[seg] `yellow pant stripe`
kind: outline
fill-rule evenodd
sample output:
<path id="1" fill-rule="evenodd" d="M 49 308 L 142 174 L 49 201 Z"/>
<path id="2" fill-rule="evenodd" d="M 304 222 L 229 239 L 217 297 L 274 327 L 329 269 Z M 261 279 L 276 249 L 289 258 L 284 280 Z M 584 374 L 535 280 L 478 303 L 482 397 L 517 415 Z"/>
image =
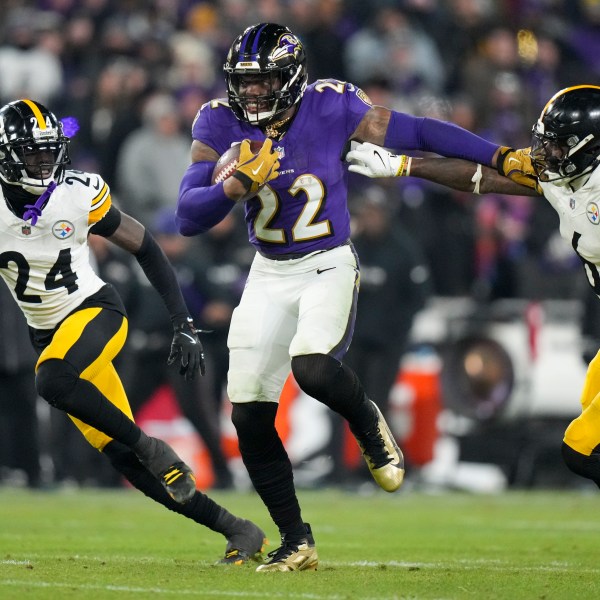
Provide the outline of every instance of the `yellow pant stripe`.
<path id="1" fill-rule="evenodd" d="M 93 383 L 107 399 L 116 406 L 133 421 L 133 415 L 126 394 L 119 376 L 111 360 L 119 351 L 125 342 L 128 328 L 127 321 L 124 317 L 123 322 L 118 332 L 113 336 L 97 359 L 81 373 L 81 378 Z M 85 327 L 103 309 L 97 308 L 89 308 L 77 312 L 68 318 L 56 332 L 50 345 L 45 348 L 38 361 L 38 365 L 46 360 L 54 358 L 63 359 L 67 353 L 79 338 Z M 100 451 L 113 439 L 69 414 L 69 416 L 91 445 Z"/>

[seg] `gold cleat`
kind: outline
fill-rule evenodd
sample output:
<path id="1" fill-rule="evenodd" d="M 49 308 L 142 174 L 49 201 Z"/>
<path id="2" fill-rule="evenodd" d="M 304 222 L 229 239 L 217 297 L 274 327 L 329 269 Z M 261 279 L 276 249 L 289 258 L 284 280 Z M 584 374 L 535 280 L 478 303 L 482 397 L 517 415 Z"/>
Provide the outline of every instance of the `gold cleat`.
<path id="1" fill-rule="evenodd" d="M 368 467 L 376 483 L 384 490 L 388 492 L 393 492 L 399 489 L 404 479 L 404 460 L 403 455 L 395 440 L 393 435 L 380 410 L 373 401 L 369 399 L 377 413 L 377 422 L 375 427 L 365 434 L 358 435 L 353 431 L 355 437 L 364 457 Z"/>
<path id="2" fill-rule="evenodd" d="M 318 556 L 311 530 L 309 524 L 305 524 L 307 529 L 307 534 L 305 538 L 294 541 L 287 539 L 285 534 L 281 536 L 281 547 L 267 555 L 270 559 L 268 562 L 257 567 L 256 572 L 287 572 L 298 571 L 317 570 L 318 564 Z"/>

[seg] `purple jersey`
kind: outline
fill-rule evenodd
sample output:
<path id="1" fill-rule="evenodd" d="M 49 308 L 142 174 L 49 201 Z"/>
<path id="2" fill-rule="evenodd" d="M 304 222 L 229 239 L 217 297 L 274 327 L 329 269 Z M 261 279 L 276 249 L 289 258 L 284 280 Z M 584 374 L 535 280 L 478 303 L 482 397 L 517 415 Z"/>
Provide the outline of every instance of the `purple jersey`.
<path id="1" fill-rule="evenodd" d="M 279 176 L 267 184 L 256 197 L 246 202 L 246 220 L 251 243 L 265 255 L 276 255 L 295 253 L 306 253 L 336 247 L 347 241 L 350 235 L 350 219 L 347 204 L 347 167 L 340 157 L 345 144 L 371 106 L 364 92 L 352 84 L 333 80 L 318 80 L 306 89 L 293 122 L 281 140 L 273 143 L 273 148 L 279 152 Z M 193 138 L 213 148 L 217 153 L 222 154 L 234 143 L 246 138 L 262 140 L 266 137 L 259 128 L 237 120 L 226 101 L 212 101 L 203 106 L 194 122 L 192 130 Z"/>

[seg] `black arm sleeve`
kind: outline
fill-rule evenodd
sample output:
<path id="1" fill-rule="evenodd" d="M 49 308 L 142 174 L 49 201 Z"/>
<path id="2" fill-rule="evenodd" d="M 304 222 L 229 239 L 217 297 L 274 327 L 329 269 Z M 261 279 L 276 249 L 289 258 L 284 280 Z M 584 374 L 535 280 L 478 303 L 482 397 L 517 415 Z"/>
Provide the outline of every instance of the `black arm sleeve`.
<path id="1" fill-rule="evenodd" d="M 181 292 L 174 270 L 166 256 L 151 234 L 146 230 L 140 249 L 135 256 L 152 286 L 159 292 L 169 312 L 173 326 L 189 318 L 189 312 Z"/>
<path id="2" fill-rule="evenodd" d="M 118 228 L 121 222 L 121 212 L 112 204 L 108 211 L 102 219 L 93 225 L 90 229 L 91 233 L 105 237 L 110 237 Z"/>

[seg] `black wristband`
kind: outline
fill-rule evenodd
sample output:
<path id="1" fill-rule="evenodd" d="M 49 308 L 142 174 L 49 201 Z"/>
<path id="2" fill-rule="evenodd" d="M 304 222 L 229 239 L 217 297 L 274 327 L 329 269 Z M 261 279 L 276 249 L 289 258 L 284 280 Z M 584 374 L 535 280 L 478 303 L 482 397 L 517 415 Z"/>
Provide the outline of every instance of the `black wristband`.
<path id="1" fill-rule="evenodd" d="M 496 166 L 497 172 L 501 175 L 506 175 L 504 168 L 504 163 L 509 153 L 514 151 L 514 149 L 505 146 L 504 150 L 501 148 L 498 154 L 496 162 Z"/>
<path id="2" fill-rule="evenodd" d="M 250 177 L 245 174 L 238 171 L 235 171 L 231 176 L 237 179 L 243 184 L 247 191 L 250 191 L 254 182 Z"/>

